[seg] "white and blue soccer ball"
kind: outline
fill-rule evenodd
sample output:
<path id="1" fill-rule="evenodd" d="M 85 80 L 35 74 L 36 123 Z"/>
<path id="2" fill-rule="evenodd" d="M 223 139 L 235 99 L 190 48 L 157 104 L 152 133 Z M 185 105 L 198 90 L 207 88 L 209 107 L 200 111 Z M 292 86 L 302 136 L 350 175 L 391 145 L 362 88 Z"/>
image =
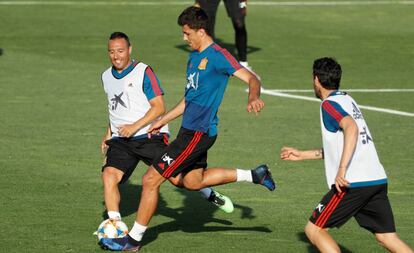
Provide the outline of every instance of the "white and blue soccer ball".
<path id="1" fill-rule="evenodd" d="M 110 219 L 106 219 L 108 220 L 105 220 L 100 224 L 96 233 L 98 237 L 99 241 L 102 238 L 118 238 L 125 237 L 128 233 L 128 228 L 126 224 L 120 220 Z"/>

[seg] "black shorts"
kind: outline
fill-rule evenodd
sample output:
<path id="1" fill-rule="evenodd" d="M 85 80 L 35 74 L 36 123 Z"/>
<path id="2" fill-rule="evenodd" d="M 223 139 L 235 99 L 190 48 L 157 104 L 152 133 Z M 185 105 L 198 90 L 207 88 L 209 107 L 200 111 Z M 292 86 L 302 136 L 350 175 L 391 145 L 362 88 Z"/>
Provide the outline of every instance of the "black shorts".
<path id="1" fill-rule="evenodd" d="M 146 165 L 151 165 L 154 159 L 160 155 L 168 145 L 168 137 L 166 133 L 158 136 L 154 136 L 150 139 L 146 138 L 142 139 L 120 138 L 114 138 L 107 141 L 106 143 L 109 147 L 106 156 L 106 161 L 102 168 L 102 172 L 107 167 L 113 167 L 124 172 L 123 178 L 122 178 L 120 183 L 126 182 L 135 169 L 139 161 L 143 161 Z"/>
<path id="2" fill-rule="evenodd" d="M 387 184 L 350 188 L 346 188 L 340 194 L 333 185 L 331 190 L 325 195 L 315 208 L 309 220 L 318 227 L 325 228 L 339 227 L 347 222 L 352 217 L 354 217 L 360 226 L 374 233 L 387 233 L 396 232 L 393 214 L 387 194 Z"/>
<path id="3" fill-rule="evenodd" d="M 194 169 L 207 167 L 207 151 L 214 143 L 217 136 L 213 136 L 211 137 L 206 133 L 181 128 L 176 138 L 164 151 L 161 155 L 154 160 L 153 165 L 162 176 L 166 178 L 174 177 L 182 172 L 187 172 Z"/>
<path id="4" fill-rule="evenodd" d="M 247 1 L 245 0 L 223 0 L 228 16 L 233 19 L 238 19 L 243 18 L 246 16 L 247 10 Z M 197 1 L 200 5 L 201 8 L 206 11 L 207 15 L 209 13 L 216 13 L 220 0 L 197 0 Z"/>

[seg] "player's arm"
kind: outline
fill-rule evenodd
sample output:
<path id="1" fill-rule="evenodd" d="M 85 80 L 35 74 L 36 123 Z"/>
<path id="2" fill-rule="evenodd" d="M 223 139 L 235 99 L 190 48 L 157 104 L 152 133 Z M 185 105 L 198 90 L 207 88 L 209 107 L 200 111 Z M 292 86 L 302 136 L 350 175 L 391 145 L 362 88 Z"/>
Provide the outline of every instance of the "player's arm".
<path id="1" fill-rule="evenodd" d="M 261 111 L 264 106 L 264 102 L 260 99 L 261 83 L 259 79 L 255 74 L 248 70 L 244 68 L 242 68 L 238 70 L 232 74 L 249 85 L 248 103 L 247 108 L 248 113 L 253 112 L 257 115 L 260 111 Z"/>
<path id="2" fill-rule="evenodd" d="M 185 99 L 183 98 L 175 107 L 166 113 L 166 114 L 156 121 L 152 123 L 148 130 L 148 133 L 150 133 L 154 134 L 158 132 L 160 128 L 167 124 L 171 121 L 175 119 L 183 114 L 185 109 Z"/>
<path id="3" fill-rule="evenodd" d="M 165 106 L 163 98 L 163 92 L 158 79 L 151 68 L 147 67 L 145 70 L 145 73 L 143 83 L 143 91 L 150 105 L 150 109 L 146 113 L 145 115 L 132 124 L 122 125 L 118 130 L 119 134 L 124 137 L 129 137 L 134 135 L 138 131 L 142 128 L 150 124 L 155 120 L 165 113 Z"/>
<path id="4" fill-rule="evenodd" d="M 316 160 L 323 159 L 324 157 L 324 153 L 322 147 L 321 149 L 309 150 L 302 151 L 295 148 L 289 147 L 282 147 L 282 148 L 280 152 L 280 158 L 283 160 L 297 161 L 304 160 Z"/>
<path id="5" fill-rule="evenodd" d="M 335 185 L 338 191 L 341 192 L 341 187 L 346 187 L 350 184 L 345 178 L 347 168 L 356 148 L 358 137 L 358 128 L 356 123 L 352 117 L 348 115 L 340 120 L 339 125 L 343 132 L 344 140 L 343 145 L 343 149 L 337 175 L 335 181 Z"/>
<path id="6" fill-rule="evenodd" d="M 129 137 L 133 135 L 142 128 L 148 125 L 155 120 L 165 113 L 165 104 L 162 95 L 159 95 L 149 100 L 150 108 L 145 115 L 134 123 L 120 126 L 118 131 L 119 131 L 120 136 L 125 137 Z"/>
<path id="7" fill-rule="evenodd" d="M 112 134 L 111 129 L 109 123 L 108 126 L 106 129 L 104 134 L 102 138 L 101 145 L 101 150 L 102 154 L 105 154 L 107 150 L 108 146 L 106 143 L 106 141 L 110 139 Z"/>

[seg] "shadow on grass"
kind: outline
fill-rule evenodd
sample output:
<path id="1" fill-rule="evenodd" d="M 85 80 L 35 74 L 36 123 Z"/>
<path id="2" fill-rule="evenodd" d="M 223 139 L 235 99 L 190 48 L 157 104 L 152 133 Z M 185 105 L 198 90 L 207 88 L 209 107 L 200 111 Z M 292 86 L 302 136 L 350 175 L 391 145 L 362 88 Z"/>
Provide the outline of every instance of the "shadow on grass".
<path id="1" fill-rule="evenodd" d="M 163 197 L 161 191 L 159 199 L 158 206 L 155 216 L 159 215 L 171 218 L 174 220 L 152 227 L 150 226 L 143 239 L 143 245 L 147 244 L 155 240 L 160 233 L 168 232 L 181 231 L 189 233 L 211 232 L 220 231 L 252 231 L 268 233 L 272 231 L 268 228 L 263 226 L 245 227 L 234 227 L 232 221 L 214 218 L 214 213 L 219 209 L 204 199 L 199 192 L 176 188 L 172 188 L 181 194 L 184 198 L 182 207 L 178 208 L 169 208 L 167 202 Z M 142 189 L 142 185 L 134 185 L 127 182 L 119 187 L 121 195 L 120 209 L 122 216 L 128 216 L 135 213 L 137 210 Z M 241 219 L 254 219 L 253 210 L 249 207 L 235 204 L 234 207 L 241 210 Z M 105 220 L 107 217 L 105 210 L 102 215 Z M 216 223 L 220 225 L 211 225 L 207 223 Z"/>
<path id="2" fill-rule="evenodd" d="M 215 43 L 228 50 L 233 56 L 237 56 L 237 50 L 234 43 L 227 43 L 222 40 L 218 38 L 219 39 L 215 39 Z M 176 45 L 175 48 L 179 49 L 186 52 L 190 52 L 192 51 L 190 47 L 186 44 L 179 44 L 181 45 Z M 261 48 L 249 45 L 247 47 L 247 53 L 248 55 L 256 52 L 261 50 Z"/>
<path id="3" fill-rule="evenodd" d="M 309 253 L 317 253 L 319 252 L 316 247 L 311 244 L 308 239 L 305 233 L 304 232 L 300 232 L 298 233 L 297 234 L 298 240 L 304 242 L 308 244 L 308 249 L 307 249 Z M 342 253 L 351 253 L 353 252 L 344 247 L 340 245 L 339 246 L 340 248 Z"/>

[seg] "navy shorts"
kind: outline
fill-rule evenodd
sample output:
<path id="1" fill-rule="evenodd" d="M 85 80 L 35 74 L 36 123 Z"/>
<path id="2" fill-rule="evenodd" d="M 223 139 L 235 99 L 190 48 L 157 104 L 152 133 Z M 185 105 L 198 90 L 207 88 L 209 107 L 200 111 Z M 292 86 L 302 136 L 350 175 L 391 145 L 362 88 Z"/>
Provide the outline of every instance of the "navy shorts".
<path id="1" fill-rule="evenodd" d="M 155 159 L 153 163 L 154 168 L 165 178 L 175 177 L 181 172 L 185 173 L 191 170 L 201 168 L 207 168 L 207 151 L 214 143 L 217 137 L 218 136 L 210 136 L 206 133 L 181 128 L 175 140 L 166 148 L 162 154 Z"/>
<path id="2" fill-rule="evenodd" d="M 106 161 L 102 168 L 102 172 L 107 167 L 113 167 L 124 172 L 123 178 L 122 178 L 120 183 L 126 182 L 135 169 L 140 160 L 149 166 L 152 164 L 153 160 L 161 154 L 168 145 L 168 134 L 161 134 L 163 135 L 154 136 L 150 139 L 146 138 L 137 139 L 129 138 L 114 138 L 107 141 L 108 148 L 106 156 Z"/>
<path id="3" fill-rule="evenodd" d="M 340 194 L 336 189 L 334 184 L 331 189 L 322 199 L 315 208 L 309 220 L 318 227 L 325 228 L 339 227 L 347 222 L 350 218 L 354 217 L 360 226 L 374 233 L 387 233 L 396 232 L 393 214 L 387 194 L 387 184 L 378 185 L 350 188 L 344 188 Z"/>

